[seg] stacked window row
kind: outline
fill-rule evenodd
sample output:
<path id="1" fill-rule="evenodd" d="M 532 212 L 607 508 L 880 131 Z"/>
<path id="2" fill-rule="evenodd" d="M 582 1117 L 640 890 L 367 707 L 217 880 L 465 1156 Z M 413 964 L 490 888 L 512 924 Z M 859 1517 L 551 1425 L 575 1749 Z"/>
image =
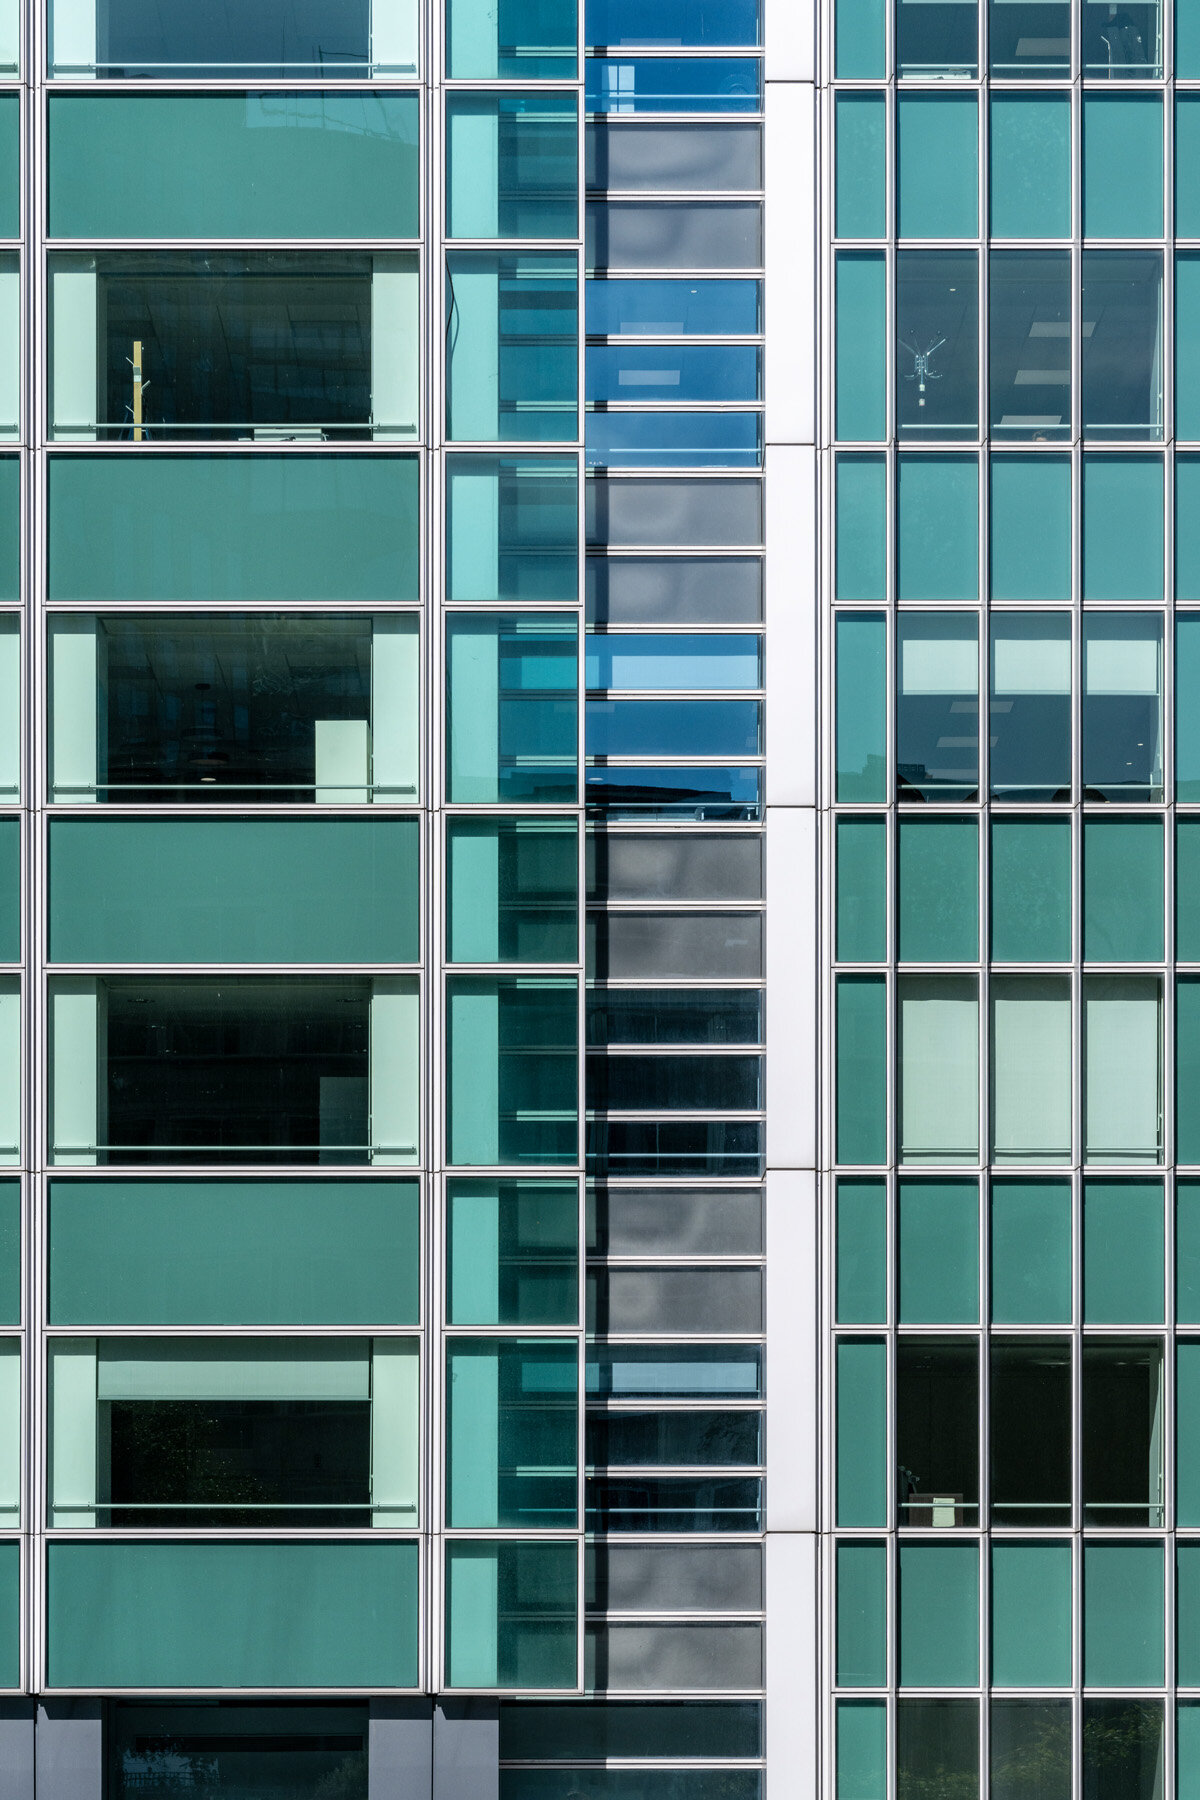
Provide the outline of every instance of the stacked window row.
<path id="1" fill-rule="evenodd" d="M 1190 7 L 1140 0 L 1114 7 L 1104 0 L 1032 0 L 965 0 L 874 0 L 866 6 L 835 0 L 833 74 L 836 80 L 883 80 L 891 67 L 900 79 L 974 81 L 983 73 L 995 81 L 1066 81 L 1080 75 L 1086 82 L 1157 81 L 1170 73 L 1183 80 L 1200 77 L 1200 39 Z"/>

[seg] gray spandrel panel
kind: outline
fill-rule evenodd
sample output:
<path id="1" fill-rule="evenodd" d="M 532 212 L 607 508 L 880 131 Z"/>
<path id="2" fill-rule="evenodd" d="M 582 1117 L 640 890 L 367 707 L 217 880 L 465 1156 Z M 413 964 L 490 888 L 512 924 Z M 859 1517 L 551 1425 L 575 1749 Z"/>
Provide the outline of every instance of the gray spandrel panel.
<path id="1" fill-rule="evenodd" d="M 588 1608 L 612 1613 L 753 1612 L 763 1603 L 762 1556 L 760 1545 L 740 1544 L 613 1543 L 591 1547 L 586 1561 L 586 1593 Z"/>

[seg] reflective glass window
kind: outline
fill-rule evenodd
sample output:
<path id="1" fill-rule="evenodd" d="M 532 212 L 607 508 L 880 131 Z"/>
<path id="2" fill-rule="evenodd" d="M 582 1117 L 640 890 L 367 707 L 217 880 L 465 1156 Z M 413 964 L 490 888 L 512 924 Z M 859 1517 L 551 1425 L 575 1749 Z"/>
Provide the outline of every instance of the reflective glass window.
<path id="1" fill-rule="evenodd" d="M 836 256 L 836 341 L 835 356 L 836 436 L 842 440 L 879 441 L 885 436 L 887 403 L 886 386 L 886 265 L 882 255 L 844 253 Z"/>
<path id="2" fill-rule="evenodd" d="M 885 797 L 886 767 L 886 628 L 882 614 L 840 614 L 836 624 L 836 792 L 837 801 L 882 801 Z"/>
<path id="3" fill-rule="evenodd" d="M 1067 981 L 1048 977 L 996 977 L 991 986 L 991 1112 L 992 1160 L 998 1164 L 1066 1163 L 1070 1158 L 1072 1135 L 1072 1061 L 1070 988 Z"/>
<path id="4" fill-rule="evenodd" d="M 991 618 L 990 779 L 992 799 L 1011 801 L 1069 801 L 1071 793 L 1071 623 L 1067 613 L 1035 613 L 995 612 Z"/>
<path id="5" fill-rule="evenodd" d="M 1127 1528 L 1164 1525 L 1163 1358 L 1161 1341 L 1090 1339 L 1084 1341 L 1082 1356 L 1082 1483 L 1085 1525 Z M 1119 1655 L 1120 1629 L 1112 1640 L 1113 1651 Z"/>
<path id="6" fill-rule="evenodd" d="M 323 1788 L 336 1784 L 350 1800 L 360 1800 L 367 1794 L 368 1716 L 365 1705 L 273 1707 L 265 1715 L 261 1707 L 209 1703 L 194 1708 L 183 1705 L 121 1705 L 114 1709 L 112 1756 L 113 1800 L 136 1800 L 150 1781 L 160 1786 L 164 1797 L 193 1792 L 212 1781 L 238 1791 L 247 1800 L 276 1800 L 281 1789 L 298 1800 L 319 1800 Z"/>
<path id="7" fill-rule="evenodd" d="M 839 93 L 835 98 L 836 164 L 835 231 L 840 238 L 882 238 L 886 231 L 886 109 L 883 95 L 874 93 L 852 94 Z"/>
<path id="8" fill-rule="evenodd" d="M 453 93 L 447 100 L 447 236 L 466 239 L 575 237 L 578 231 L 578 124 L 575 98 L 558 93 L 513 95 Z"/>
<path id="9" fill-rule="evenodd" d="M 575 260 L 550 253 L 504 254 L 456 252 L 446 258 L 445 309 L 447 345 L 447 432 L 452 441 L 574 441 L 578 416 L 578 285 Z"/>
<path id="10" fill-rule="evenodd" d="M 521 802 L 575 804 L 577 793 L 577 628 L 574 619 L 555 615 L 488 615 L 471 613 L 452 616 L 447 622 L 448 700 L 448 799 L 470 803 Z"/>
<path id="11" fill-rule="evenodd" d="M 559 977 L 509 977 L 455 976 L 447 984 L 448 1030 L 448 1160 L 458 1166 L 574 1164 L 578 1156 L 578 993 L 576 980 Z"/>
<path id="12" fill-rule="evenodd" d="M 1084 617 L 1083 676 L 1083 781 L 1086 798 L 1114 801 L 1157 801 L 1162 799 L 1162 616 L 1151 613 L 1091 613 Z"/>
<path id="13" fill-rule="evenodd" d="M 446 9 L 446 45 L 447 73 L 455 79 L 573 79 L 577 71 L 578 14 L 575 0 L 452 0 L 450 0 Z"/>
<path id="14" fill-rule="evenodd" d="M 899 251 L 897 258 L 897 400 L 898 434 L 903 441 L 961 440 L 978 436 L 978 264 L 976 255 L 942 251 Z M 919 5 L 916 10 L 937 12 L 937 5 Z"/>
<path id="15" fill-rule="evenodd" d="M 979 1146 L 979 1009 L 977 983 L 973 977 L 909 975 L 898 981 L 898 1102 L 899 1156 L 902 1163 L 952 1164 L 977 1161 Z"/>
<path id="16" fill-rule="evenodd" d="M 1162 999 L 1159 981 L 1150 977 L 1126 976 L 1090 977 L 1084 982 L 1084 1162 L 1126 1165 L 1158 1163 L 1162 1156 Z"/>
<path id="17" fill-rule="evenodd" d="M 898 1520 L 904 1525 L 940 1530 L 977 1523 L 979 1506 L 978 1351 L 974 1339 L 940 1340 L 922 1336 L 900 1338 L 896 1354 L 896 1436 Z M 932 1685 L 965 1685 L 957 1667 L 964 1638 L 954 1630 L 945 1648 L 949 1655 L 936 1672 L 923 1655 L 919 1663 L 931 1670 L 925 1679 Z M 901 1673 L 901 1680 L 915 1684 L 921 1680 L 912 1661 Z M 934 1580 L 934 1569 L 920 1559 L 918 1566 Z M 902 1568 L 900 1605 L 903 1613 L 906 1601 Z M 953 1608 L 954 1596 L 948 1591 L 944 1599 Z M 908 1627 L 915 1622 L 910 1610 Z"/>
<path id="18" fill-rule="evenodd" d="M 587 402 L 654 402 L 669 406 L 679 402 L 757 402 L 762 396 L 762 357 L 757 347 L 740 345 L 620 345 L 588 346 L 584 363 Z M 589 444 L 593 422 L 589 420 Z"/>
<path id="19" fill-rule="evenodd" d="M 724 279 L 695 280 L 595 278 L 586 283 L 586 324 L 589 334 L 604 336 L 752 335 L 761 330 L 762 285 L 752 280 Z"/>
<path id="20" fill-rule="evenodd" d="M 445 1685 L 451 1689 L 576 1689 L 578 1673 L 577 1631 L 578 1550 L 575 1542 L 470 1539 L 450 1541 L 446 1546 L 445 1645 Z"/>
<path id="21" fill-rule="evenodd" d="M 976 75 L 978 67 L 978 10 L 974 0 L 897 0 L 895 31 L 897 72 L 905 77 L 967 79 Z"/>
<path id="22" fill-rule="evenodd" d="M 593 56 L 586 63 L 586 104 L 589 112 L 612 114 L 690 112 L 725 114 L 757 111 L 761 105 L 761 64 L 758 59 L 738 57 L 670 58 L 607 57 Z"/>
<path id="23" fill-rule="evenodd" d="M 450 455 L 446 459 L 446 578 L 448 600 L 501 602 L 552 601 L 574 602 L 578 589 L 579 486 L 576 462 L 552 457 L 510 457 Z"/>
<path id="24" fill-rule="evenodd" d="M 579 1317 L 579 1195 L 576 1183 L 523 1180 L 488 1181 L 459 1177 L 447 1183 L 447 1320 L 454 1325 L 572 1325 Z"/>
<path id="25" fill-rule="evenodd" d="M 1043 1527 L 1070 1526 L 1072 1458 L 1071 1347 L 1069 1338 L 992 1338 L 990 1357 L 989 1404 L 991 1519 L 993 1526 Z"/>
<path id="26" fill-rule="evenodd" d="M 258 0 L 254 7 L 162 9 L 139 0 L 52 0 L 50 73 L 67 78 L 313 78 L 415 73 L 419 15 L 414 0 Z"/>
<path id="27" fill-rule="evenodd" d="M 1157 253 L 1087 250 L 1082 258 L 1082 424 L 1085 435 L 1125 442 L 1160 442 L 1163 428 L 1162 257 Z M 1097 0 L 1085 0 L 1085 10 L 1093 10 Z"/>
<path id="28" fill-rule="evenodd" d="M 578 898 L 578 833 L 573 820 L 455 818 L 447 825 L 447 960 L 458 963 L 576 963 L 579 953 Z"/>
<path id="29" fill-rule="evenodd" d="M 1163 24 L 1160 0 L 1082 0 L 1082 53 L 1083 73 L 1088 78 L 1118 81 L 1159 78 L 1163 72 Z"/>
<path id="30" fill-rule="evenodd" d="M 947 802 L 973 800 L 978 788 L 978 741 L 979 701 L 977 619 L 973 613 L 902 613 L 898 619 L 897 744 L 897 788 L 900 795 Z"/>
<path id="31" fill-rule="evenodd" d="M 1083 229 L 1085 236 L 1102 238 L 1161 237 L 1163 228 L 1163 106 L 1157 95 L 1100 95 L 1090 91 L 1083 101 Z M 1083 0 L 1085 14 L 1097 8 L 1098 0 Z"/>
<path id="32" fill-rule="evenodd" d="M 993 252 L 989 261 L 990 419 L 992 433 L 997 440 L 1067 441 L 1071 434 L 1071 280 L 1069 252 Z"/>
<path id="33" fill-rule="evenodd" d="M 975 237 L 978 229 L 978 105 L 974 95 L 900 93 L 897 99 L 897 230 L 902 237 L 946 238 Z M 912 0 L 900 0 L 900 16 L 912 9 Z"/>
<path id="34" fill-rule="evenodd" d="M 1068 96 L 997 92 L 991 98 L 990 224 L 993 237 L 1064 237 L 1070 234 L 1070 109 Z M 1023 33 L 1031 13 L 1060 14 L 1065 29 L 1068 7 L 1056 4 L 1024 4 L 1022 0 L 992 0 L 993 41 L 999 19 Z M 1068 45 L 1064 34 L 1062 48 L 1065 54 Z M 1017 43 L 1032 41 L 1020 36 Z"/>
<path id="35" fill-rule="evenodd" d="M 990 0 L 990 71 L 994 79 L 1042 80 L 1066 78 L 1070 66 L 1070 7 L 1065 0 Z"/>
<path id="36" fill-rule="evenodd" d="M 991 956 L 997 963 L 1062 962 L 1070 959 L 1072 938 L 1071 822 L 1069 818 L 1029 818 L 994 816 L 991 828 Z"/>

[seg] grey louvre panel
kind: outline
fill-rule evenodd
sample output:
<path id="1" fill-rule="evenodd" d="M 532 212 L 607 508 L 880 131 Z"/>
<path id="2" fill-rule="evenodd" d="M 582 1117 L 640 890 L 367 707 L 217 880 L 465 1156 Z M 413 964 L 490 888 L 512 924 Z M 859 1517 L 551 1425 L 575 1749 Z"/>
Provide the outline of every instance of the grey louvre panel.
<path id="1" fill-rule="evenodd" d="M 589 1196 L 589 1247 L 614 1256 L 641 1255 L 702 1256 L 761 1254 L 762 1245 L 762 1189 L 699 1190 L 610 1188 L 597 1190 Z"/>
<path id="2" fill-rule="evenodd" d="M 763 537 L 761 481 L 738 478 L 703 479 L 665 476 L 642 480 L 597 477 L 585 485 L 587 539 L 592 545 L 618 547 L 759 547 Z"/>
<path id="3" fill-rule="evenodd" d="M 694 1612 L 754 1612 L 762 1607 L 762 1556 L 759 1544 L 731 1545 L 656 1543 L 606 1544 L 589 1549 L 587 1565 L 587 1605 L 592 1609 L 617 1613 Z"/>
<path id="4" fill-rule="evenodd" d="M 754 191 L 762 186 L 761 126 L 746 123 L 728 124 L 597 123 L 588 126 L 586 152 L 587 188 L 617 191 L 716 192 Z"/>
<path id="5" fill-rule="evenodd" d="M 761 899 L 763 886 L 762 841 L 760 836 L 709 833 L 624 835 L 616 832 L 590 833 L 587 846 L 589 898 L 610 902 L 657 900 L 684 902 L 701 901 L 755 901 Z"/>
<path id="6" fill-rule="evenodd" d="M 601 979 L 760 979 L 762 968 L 762 919 L 757 914 L 678 915 L 629 913 L 589 920 L 589 973 Z"/>
<path id="7" fill-rule="evenodd" d="M 761 1278 L 757 1268 L 721 1267 L 709 1269 L 617 1268 L 597 1272 L 594 1283 L 595 1329 L 607 1333 L 755 1333 L 762 1329 Z"/>
<path id="8" fill-rule="evenodd" d="M 762 262 L 762 230 L 761 207 L 757 202 L 629 202 L 590 203 L 587 208 L 587 267 L 608 270 L 758 270 Z"/>
<path id="9" fill-rule="evenodd" d="M 762 1685 L 761 1627 L 756 1624 L 611 1624 L 587 1632 L 587 1681 L 598 1690 L 608 1689 L 620 1691 L 754 1690 Z"/>
<path id="10" fill-rule="evenodd" d="M 762 617 L 762 564 L 757 558 L 630 557 L 607 559 L 589 558 L 586 567 L 588 621 L 613 624 L 663 623 L 668 624 L 756 624 Z"/>

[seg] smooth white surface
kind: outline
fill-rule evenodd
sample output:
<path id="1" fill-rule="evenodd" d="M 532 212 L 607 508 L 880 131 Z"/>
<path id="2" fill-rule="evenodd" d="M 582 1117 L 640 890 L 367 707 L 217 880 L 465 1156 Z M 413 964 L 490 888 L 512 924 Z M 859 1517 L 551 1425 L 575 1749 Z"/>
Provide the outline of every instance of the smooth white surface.
<path id="1" fill-rule="evenodd" d="M 815 79 L 816 19 L 815 8 L 805 0 L 764 0 L 763 13 L 766 81 L 811 82 Z"/>
<path id="2" fill-rule="evenodd" d="M 767 449 L 765 480 L 766 557 L 765 588 L 766 797 L 768 806 L 815 806 L 817 789 L 817 647 L 816 458 L 813 448 L 775 446 Z"/>
<path id="3" fill-rule="evenodd" d="M 766 1187 L 766 1358 L 769 1427 L 766 1436 L 766 1531 L 815 1531 L 818 1521 L 818 1390 L 819 1268 L 817 1183 L 816 1173 L 768 1169 Z"/>
<path id="4" fill-rule="evenodd" d="M 764 173 L 767 197 L 765 211 L 765 423 L 767 444 L 814 443 L 817 345 L 815 91 L 811 84 L 768 83 L 765 96 Z"/>
<path id="5" fill-rule="evenodd" d="M 768 808 L 766 835 L 766 900 L 767 912 L 766 1053 L 767 1161 L 768 1169 L 813 1169 L 816 1165 L 818 1083 L 817 1078 L 817 835 L 815 810 L 808 808 Z"/>
<path id="6" fill-rule="evenodd" d="M 764 1800 L 805 1800 L 820 1793 L 817 1673 L 817 1651 L 821 1636 L 818 1612 L 818 1541 L 814 1533 L 774 1533 L 767 1537 L 765 1570 L 768 1617 L 766 1629 L 765 1732 L 766 1764 Z"/>

